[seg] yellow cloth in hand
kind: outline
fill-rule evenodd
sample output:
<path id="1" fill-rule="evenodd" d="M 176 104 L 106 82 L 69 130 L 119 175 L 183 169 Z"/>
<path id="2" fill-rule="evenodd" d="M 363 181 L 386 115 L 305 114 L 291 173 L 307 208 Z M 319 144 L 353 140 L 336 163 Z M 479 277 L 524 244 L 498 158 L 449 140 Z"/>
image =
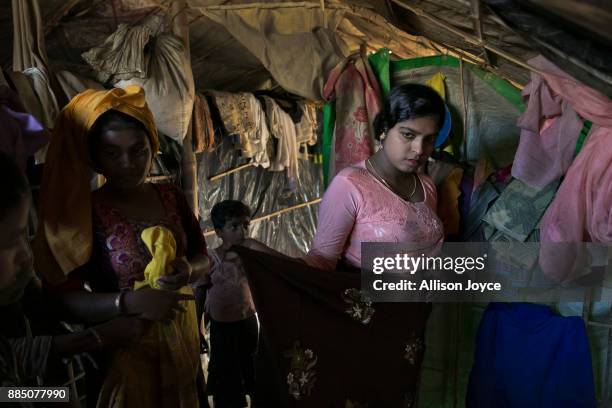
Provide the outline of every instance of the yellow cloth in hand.
<path id="1" fill-rule="evenodd" d="M 153 258 L 146 267 L 144 273 L 144 281 L 136 281 L 133 288 L 136 290 L 148 285 L 153 288 L 159 289 L 160 287 L 157 283 L 158 279 L 163 276 L 170 275 L 172 268 L 170 264 L 176 257 L 176 241 L 171 231 L 161 226 L 155 226 L 143 230 L 141 237 Z"/>
<path id="2" fill-rule="evenodd" d="M 138 406 L 139 408 L 168 407 L 177 407 L 186 408 L 198 406 L 196 379 L 200 362 L 199 353 L 199 339 L 195 305 L 193 301 L 184 301 L 180 303 L 187 311 L 177 313 L 175 318 L 169 323 L 154 322 L 137 345 L 116 351 L 111 368 L 102 388 L 98 402 L 98 408 L 118 408 Z M 170 263 L 176 258 L 176 241 L 171 231 L 161 226 L 146 228 L 140 235 L 153 257 L 144 270 L 145 280 L 134 283 L 134 290 L 148 286 L 159 288 L 156 280 L 173 272 Z M 186 285 L 178 292 L 193 295 L 191 287 Z"/>

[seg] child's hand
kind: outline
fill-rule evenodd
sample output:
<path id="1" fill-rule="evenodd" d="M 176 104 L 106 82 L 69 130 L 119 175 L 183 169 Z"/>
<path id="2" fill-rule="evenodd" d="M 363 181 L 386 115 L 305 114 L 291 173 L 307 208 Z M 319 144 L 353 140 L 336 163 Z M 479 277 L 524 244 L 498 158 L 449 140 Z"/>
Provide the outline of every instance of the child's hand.
<path id="1" fill-rule="evenodd" d="M 171 291 L 175 291 L 180 289 L 188 284 L 189 282 L 192 271 L 192 267 L 185 257 L 181 257 L 174 260 L 171 264 L 175 271 L 174 275 L 165 276 L 158 279 L 157 282 L 160 286 L 162 290 L 163 289 Z"/>

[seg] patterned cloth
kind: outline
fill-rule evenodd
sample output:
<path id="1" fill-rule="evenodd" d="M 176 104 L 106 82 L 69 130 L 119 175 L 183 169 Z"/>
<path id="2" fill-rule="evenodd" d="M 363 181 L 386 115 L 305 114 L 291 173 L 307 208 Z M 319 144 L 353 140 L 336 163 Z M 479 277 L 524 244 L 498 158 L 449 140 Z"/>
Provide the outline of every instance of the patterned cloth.
<path id="1" fill-rule="evenodd" d="M 270 163 L 267 151 L 267 145 L 270 134 L 268 128 L 265 115 L 260 103 L 254 95 L 249 93 L 232 93 L 216 91 L 209 92 L 214 98 L 217 107 L 226 130 L 230 134 L 237 134 L 240 138 L 240 149 L 242 157 L 252 159 L 254 163 L 264 168 L 269 167 Z"/>
<path id="2" fill-rule="evenodd" d="M 421 363 L 425 349 L 425 328 L 431 305 L 423 303 L 378 303 L 374 305 L 359 293 L 360 275 L 355 270 L 325 271 L 297 262 L 242 248 L 238 248 L 251 287 L 261 326 L 261 347 L 256 360 L 256 387 L 253 407 L 289 407 L 349 407 L 414 408 Z"/>
<path id="3" fill-rule="evenodd" d="M 335 100 L 336 119 L 334 133 L 335 143 L 333 147 L 335 156 L 330 162 L 329 179 L 346 167 L 363 161 L 373 153 L 375 144 L 373 122 L 381 107 L 381 94 L 378 83 L 365 55 L 357 54 L 348 58 L 341 64 L 332 70 L 325 86 L 323 95 L 326 100 Z"/>
<path id="4" fill-rule="evenodd" d="M 483 220 L 514 239 L 524 242 L 536 227 L 542 215 L 552 200 L 558 185 L 558 181 L 553 182 L 543 189 L 529 187 L 529 186 L 519 180 L 513 180 L 506 188 L 485 216 Z"/>

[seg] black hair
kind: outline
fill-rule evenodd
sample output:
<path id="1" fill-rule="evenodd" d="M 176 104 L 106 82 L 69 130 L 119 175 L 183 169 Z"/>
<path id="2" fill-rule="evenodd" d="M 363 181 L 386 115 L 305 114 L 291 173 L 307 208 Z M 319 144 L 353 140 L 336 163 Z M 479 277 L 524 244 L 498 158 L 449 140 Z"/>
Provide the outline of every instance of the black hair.
<path id="1" fill-rule="evenodd" d="M 17 207 L 23 198 L 29 195 L 29 184 L 26 177 L 18 167 L 13 157 L 3 152 L 0 152 L 0 184 L 2 187 L 2 193 L 0 196 L 0 216 L 4 217 L 7 212 Z"/>
<path id="2" fill-rule="evenodd" d="M 445 112 L 445 106 L 444 102 L 438 93 L 429 86 L 417 84 L 404 84 L 393 88 L 385 102 L 382 110 L 376 117 L 374 123 L 375 137 L 379 140 L 382 133 L 386 133 L 398 123 L 403 121 L 422 117 L 433 116 L 439 128 L 441 128 L 444 122 Z"/>
<path id="3" fill-rule="evenodd" d="M 98 147 L 105 132 L 114 130 L 127 129 L 142 130 L 148 137 L 148 131 L 144 124 L 135 118 L 122 112 L 111 109 L 99 116 L 96 120 L 89 133 L 87 141 L 88 141 L 89 152 L 91 160 L 95 163 L 95 151 Z"/>
<path id="4" fill-rule="evenodd" d="M 251 217 L 251 209 L 241 201 L 233 200 L 225 200 L 214 205 L 211 211 L 211 218 L 215 230 L 222 230 L 229 219 L 236 217 Z"/>

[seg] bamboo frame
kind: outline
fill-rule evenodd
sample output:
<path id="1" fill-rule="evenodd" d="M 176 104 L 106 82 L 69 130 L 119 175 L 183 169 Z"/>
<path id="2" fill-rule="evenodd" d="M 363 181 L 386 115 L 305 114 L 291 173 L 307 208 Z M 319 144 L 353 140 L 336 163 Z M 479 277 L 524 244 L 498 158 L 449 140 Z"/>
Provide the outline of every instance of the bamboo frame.
<path id="1" fill-rule="evenodd" d="M 251 167 L 255 165 L 255 163 L 251 162 L 250 162 L 231 169 L 217 174 L 209 177 L 207 181 L 215 181 L 233 173 L 243 170 L 243 169 Z"/>
<path id="2" fill-rule="evenodd" d="M 317 204 L 322 201 L 321 197 L 313 200 L 276 211 L 267 215 L 256 218 L 251 220 L 251 224 L 258 223 L 283 214 L 289 212 L 302 208 Z M 214 230 L 207 230 L 203 232 L 204 237 L 209 236 L 216 234 Z"/>
<path id="3" fill-rule="evenodd" d="M 395 4 L 417 15 L 418 16 L 428 20 L 438 26 L 460 37 L 467 42 L 479 47 L 483 47 L 488 50 L 502 57 L 511 62 L 528 70 L 543 75 L 542 71 L 530 65 L 511 54 L 499 48 L 480 40 L 472 35 L 454 27 L 451 25 L 433 16 L 428 13 L 413 6 L 405 4 L 399 0 L 390 0 Z"/>

